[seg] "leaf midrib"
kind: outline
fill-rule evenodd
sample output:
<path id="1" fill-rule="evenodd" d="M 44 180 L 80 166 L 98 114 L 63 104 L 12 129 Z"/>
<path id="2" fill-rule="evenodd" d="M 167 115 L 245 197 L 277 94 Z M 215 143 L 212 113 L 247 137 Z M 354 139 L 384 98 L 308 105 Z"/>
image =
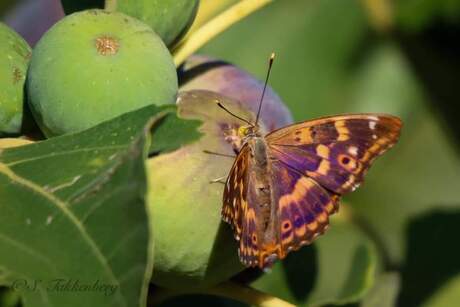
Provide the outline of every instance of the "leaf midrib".
<path id="1" fill-rule="evenodd" d="M 54 195 L 48 192 L 40 186 L 16 174 L 4 163 L 0 163 L 0 173 L 8 177 L 13 183 L 21 185 L 41 195 L 57 207 L 57 209 L 62 211 L 63 214 L 72 221 L 81 234 L 83 239 L 87 242 L 95 254 L 96 257 L 108 275 L 111 281 L 119 287 L 121 285 L 113 273 L 104 256 L 99 249 L 97 245 L 85 229 L 84 225 L 80 222 L 72 212 L 67 208 L 65 203 Z M 125 299 L 118 290 L 117 293 L 117 298 L 127 307 L 127 303 Z"/>
<path id="2" fill-rule="evenodd" d="M 129 147 L 129 145 L 120 145 L 116 146 L 107 146 L 101 147 L 85 148 L 63 151 L 61 151 L 57 153 L 54 153 L 50 154 L 50 153 L 38 156 L 34 156 L 33 158 L 18 160 L 8 163 L 4 163 L 5 165 L 10 167 L 13 166 L 24 163 L 36 161 L 42 159 L 53 157 L 58 157 L 58 156 L 74 154 L 93 151 L 99 150 L 103 151 L 110 150 L 115 151 L 125 149 Z"/>

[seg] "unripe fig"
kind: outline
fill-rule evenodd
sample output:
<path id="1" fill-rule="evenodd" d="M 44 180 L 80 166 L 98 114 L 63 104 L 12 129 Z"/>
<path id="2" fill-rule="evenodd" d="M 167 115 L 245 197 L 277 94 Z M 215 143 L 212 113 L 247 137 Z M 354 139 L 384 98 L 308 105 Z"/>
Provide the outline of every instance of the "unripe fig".
<path id="1" fill-rule="evenodd" d="M 31 50 L 28 44 L 16 32 L 0 22 L 0 134 L 8 133 L 9 134 L 20 132 L 23 116 L 24 92 L 24 85 L 26 77 L 27 68 L 30 58 Z"/>
<path id="2" fill-rule="evenodd" d="M 231 69 L 239 72 L 241 77 L 254 86 L 255 101 L 237 101 L 214 92 L 195 90 L 180 92 L 178 100 L 178 113 L 182 118 L 199 119 L 203 121 L 200 131 L 204 134 L 199 141 L 183 147 L 177 151 L 149 159 L 147 164 L 149 181 L 148 207 L 153 219 L 154 247 L 155 245 L 153 282 L 163 287 L 176 288 L 207 287 L 226 280 L 244 268 L 238 259 L 236 242 L 229 226 L 221 221 L 222 196 L 224 185 L 220 183 L 210 183 L 214 179 L 227 176 L 234 158 L 204 153 L 205 150 L 225 154 L 234 155 L 235 135 L 239 127 L 246 124 L 217 107 L 216 99 L 234 113 L 251 121 L 255 120 L 254 106 L 258 103 L 263 85 L 248 74 L 235 67 L 230 66 L 220 72 Z M 273 114 L 264 113 L 260 123 L 262 131 L 267 131 L 273 127 L 278 127 L 289 122 L 290 115 L 286 108 L 273 91 L 269 90 L 265 101 Z M 242 91 L 249 90 L 242 82 L 239 86 Z M 233 89 L 241 98 L 237 85 Z M 225 78 L 216 76 L 216 80 L 224 80 Z M 223 86 L 216 83 L 215 87 Z M 205 77 L 206 74 L 195 78 Z M 228 87 L 234 86 L 229 82 Z"/>
<path id="3" fill-rule="evenodd" d="M 169 46 L 178 41 L 187 31 L 195 19 L 199 4 L 199 0 L 117 0 L 116 10 L 127 14 L 141 20 L 150 26 L 163 40 L 165 44 Z"/>
<path id="4" fill-rule="evenodd" d="M 47 136 L 57 135 L 86 129 L 103 121 L 150 104 L 162 105 L 174 102 L 177 94 L 177 76 L 171 55 L 160 38 L 144 23 L 121 13 L 111 13 L 101 10 L 89 10 L 67 16 L 51 28 L 38 43 L 32 57 L 27 83 L 32 112 L 41 128 Z"/>

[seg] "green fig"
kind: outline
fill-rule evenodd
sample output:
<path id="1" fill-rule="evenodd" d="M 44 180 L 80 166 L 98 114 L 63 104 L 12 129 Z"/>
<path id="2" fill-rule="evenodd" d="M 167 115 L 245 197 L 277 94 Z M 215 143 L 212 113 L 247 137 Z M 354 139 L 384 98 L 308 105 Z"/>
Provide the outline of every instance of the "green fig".
<path id="1" fill-rule="evenodd" d="M 151 104 L 161 105 L 175 102 L 177 91 L 177 75 L 171 55 L 162 41 L 151 28 L 139 21 L 122 13 L 99 10 L 88 10 L 67 16 L 52 27 L 37 44 L 33 54 L 28 75 L 27 86 L 31 109 L 40 127 L 47 136 L 53 136 L 85 129 L 129 111 Z"/>
<path id="2" fill-rule="evenodd" d="M 185 146 L 174 152 L 149 159 L 147 163 L 148 175 L 148 208 L 151 214 L 154 237 L 154 262 L 153 283 L 164 287 L 178 289 L 203 288 L 224 281 L 244 268 L 237 258 L 237 246 L 229 226 L 221 223 L 221 213 L 223 184 L 210 182 L 214 179 L 226 175 L 234 159 L 205 153 L 204 150 L 215 151 L 225 154 L 233 154 L 231 144 L 226 141 L 223 133 L 242 123 L 221 110 L 215 102 L 216 98 L 227 107 L 248 118 L 254 117 L 237 102 L 213 92 L 201 91 L 182 92 L 178 98 L 178 114 L 181 118 L 202 120 L 203 124 L 200 129 L 204 136 L 197 142 Z"/>
<path id="3" fill-rule="evenodd" d="M 24 92 L 24 86 L 28 64 L 30 59 L 31 50 L 27 42 L 14 31 L 4 24 L 0 23 L 0 112 L 0 134 L 12 134 L 19 133 L 21 128 L 23 116 Z"/>
<path id="4" fill-rule="evenodd" d="M 171 46 L 181 38 L 187 31 L 193 22 L 196 16 L 199 4 L 199 0 L 118 0 L 116 4 L 116 10 L 122 12 L 139 19 L 148 24 L 162 38 L 166 45 Z"/>

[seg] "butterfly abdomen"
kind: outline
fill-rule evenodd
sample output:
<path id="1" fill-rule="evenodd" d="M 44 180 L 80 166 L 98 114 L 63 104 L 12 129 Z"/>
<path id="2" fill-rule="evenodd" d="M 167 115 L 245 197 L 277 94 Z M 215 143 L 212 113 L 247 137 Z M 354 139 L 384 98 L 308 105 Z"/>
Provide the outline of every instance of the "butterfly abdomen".
<path id="1" fill-rule="evenodd" d="M 258 252 L 255 260 L 260 267 L 263 267 L 267 257 L 274 255 L 279 256 L 279 249 L 276 243 L 278 241 L 276 229 L 276 211 L 274 208 L 271 182 L 270 179 L 270 164 L 267 153 L 267 146 L 263 137 L 252 137 L 248 139 L 248 145 L 250 149 L 250 162 L 252 166 L 249 176 L 249 181 L 252 182 L 252 191 L 248 191 L 248 207 L 254 210 L 256 216 L 254 233 L 249 233 L 248 236 L 256 236 L 254 242 Z"/>
<path id="2" fill-rule="evenodd" d="M 263 139 L 259 137 L 253 137 L 248 140 L 248 144 L 250 149 L 250 156 L 252 167 L 251 172 L 249 175 L 250 180 L 252 180 L 254 189 L 252 197 L 249 201 L 251 202 L 249 206 L 254 206 L 259 219 L 258 231 L 266 232 L 270 220 L 271 204 L 271 189 L 268 175 L 267 162 L 267 156 L 266 145 Z"/>

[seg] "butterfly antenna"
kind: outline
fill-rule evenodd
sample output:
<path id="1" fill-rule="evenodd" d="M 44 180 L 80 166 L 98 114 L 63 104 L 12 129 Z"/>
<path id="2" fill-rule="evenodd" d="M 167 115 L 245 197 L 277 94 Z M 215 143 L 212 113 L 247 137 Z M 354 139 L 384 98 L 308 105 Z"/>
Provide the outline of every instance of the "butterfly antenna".
<path id="1" fill-rule="evenodd" d="M 253 126 L 253 124 L 247 120 L 235 114 L 230 111 L 219 102 L 217 102 L 217 105 L 231 115 L 238 119 L 239 119 L 248 124 L 251 126 Z"/>
<path id="2" fill-rule="evenodd" d="M 275 55 L 275 54 L 273 51 L 269 59 L 269 64 L 263 89 L 261 97 L 259 104 L 255 125 L 253 126 L 257 126 L 260 114 L 263 101 L 263 100 L 267 86 L 271 70 L 274 61 Z"/>

